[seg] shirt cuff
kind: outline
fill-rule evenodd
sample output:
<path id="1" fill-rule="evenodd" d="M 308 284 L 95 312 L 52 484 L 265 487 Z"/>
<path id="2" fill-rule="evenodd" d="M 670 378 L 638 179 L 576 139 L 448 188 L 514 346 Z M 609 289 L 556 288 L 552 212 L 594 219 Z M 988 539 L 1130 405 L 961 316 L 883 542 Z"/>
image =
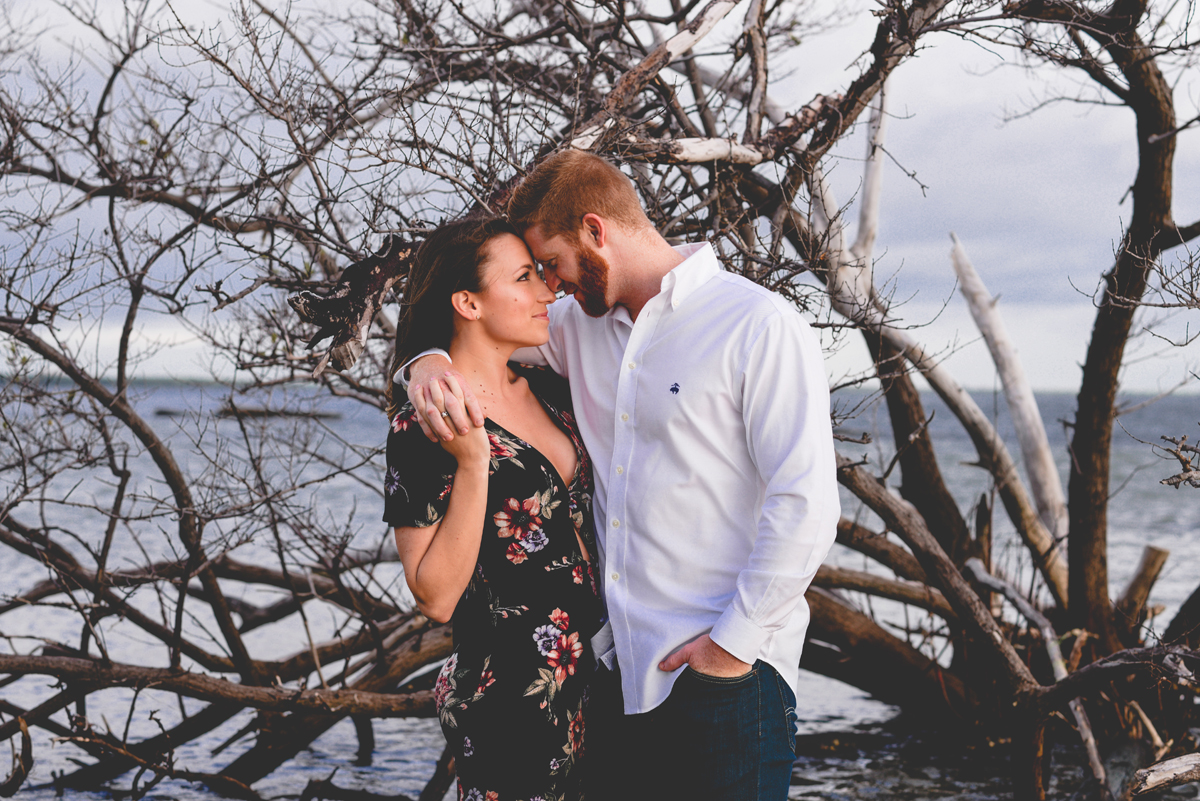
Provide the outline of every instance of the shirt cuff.
<path id="1" fill-rule="evenodd" d="M 447 352 L 439 348 L 432 348 L 421 352 L 404 363 L 396 372 L 393 376 L 393 381 L 406 390 L 408 387 L 408 367 L 421 358 L 428 355 L 443 355 L 452 365 L 452 360 Z"/>
<path id="2" fill-rule="evenodd" d="M 762 649 L 771 632 L 755 624 L 729 606 L 718 620 L 709 635 L 712 641 L 738 659 L 748 664 L 752 664 L 758 659 Z"/>

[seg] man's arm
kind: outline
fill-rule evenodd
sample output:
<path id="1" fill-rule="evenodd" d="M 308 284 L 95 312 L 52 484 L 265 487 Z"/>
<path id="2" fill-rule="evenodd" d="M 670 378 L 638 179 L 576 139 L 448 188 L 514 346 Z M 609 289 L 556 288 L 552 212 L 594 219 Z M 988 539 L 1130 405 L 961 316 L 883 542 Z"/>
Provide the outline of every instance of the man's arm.
<path id="1" fill-rule="evenodd" d="M 788 311 L 771 320 L 749 348 L 743 372 L 743 412 L 750 455 L 767 487 L 751 556 L 739 575 L 735 596 L 710 633 L 665 660 L 661 667 L 670 671 L 688 660 L 696 670 L 727 676 L 742 663 L 742 672 L 755 661 L 769 635 L 787 624 L 834 542 L 840 510 L 829 408 L 828 386 L 817 336 L 796 313 Z"/>
<path id="2" fill-rule="evenodd" d="M 454 369 L 447 354 L 439 350 L 421 355 L 402 366 L 400 373 L 407 371 L 408 378 L 407 389 L 409 400 L 413 403 L 418 423 L 427 437 L 433 441 L 451 441 L 456 433 L 464 435 L 474 426 L 482 426 L 484 422 L 483 410 L 463 375 Z M 550 338 L 546 344 L 536 347 L 519 348 L 511 358 L 521 363 L 549 367 L 565 377 L 569 377 L 562 359 L 562 334 L 561 315 L 567 305 L 567 299 L 560 299 L 549 307 L 550 323 Z"/>
<path id="3" fill-rule="evenodd" d="M 424 434 L 433 441 L 451 441 L 456 433 L 466 436 L 472 425 L 479 427 L 485 423 L 482 409 L 463 375 L 453 368 L 448 356 L 436 352 L 421 356 L 402 367 L 401 372 L 407 370 L 409 378 L 407 386 L 408 395 L 416 413 L 416 418 Z M 449 417 L 442 417 L 443 409 Z"/>

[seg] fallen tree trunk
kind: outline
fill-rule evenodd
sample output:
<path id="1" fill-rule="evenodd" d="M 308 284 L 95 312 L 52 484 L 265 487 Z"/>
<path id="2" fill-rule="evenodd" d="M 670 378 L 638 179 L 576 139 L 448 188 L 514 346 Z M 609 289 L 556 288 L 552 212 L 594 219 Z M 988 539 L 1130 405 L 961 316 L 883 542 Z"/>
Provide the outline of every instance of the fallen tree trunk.
<path id="1" fill-rule="evenodd" d="M 1161 762 L 1135 772 L 1133 783 L 1130 788 L 1130 794 L 1135 797 L 1193 782 L 1200 782 L 1200 753 L 1194 753 Z"/>
<path id="2" fill-rule="evenodd" d="M 843 517 L 839 521 L 837 529 L 836 542 L 870 557 L 892 570 L 898 577 L 912 581 L 926 583 L 926 575 L 918 560 L 905 548 L 889 540 L 885 534 L 874 532 Z"/>
<path id="3" fill-rule="evenodd" d="M 254 746 L 221 771 L 221 775 L 229 776 L 249 785 L 268 775 L 307 746 L 354 710 L 339 708 L 336 712 L 295 714 L 271 719 L 268 726 L 259 730 Z M 342 692 L 384 694 L 394 689 L 403 679 L 422 666 L 449 656 L 454 648 L 450 626 L 446 625 L 419 632 L 406 639 L 376 663 L 372 670 L 352 683 L 353 689 Z M 430 717 L 436 714 L 431 693 L 413 695 L 428 696 L 426 709 Z"/>
<path id="4" fill-rule="evenodd" d="M 1014 696 L 1034 691 L 1038 684 L 995 621 L 990 612 L 952 563 L 911 505 L 895 497 L 874 477 L 865 472 L 861 467 L 838 454 L 838 480 L 867 504 L 895 532 L 910 546 L 927 573 L 937 584 L 965 627 L 996 657 L 997 666 Z"/>
<path id="5" fill-rule="evenodd" d="M 923 583 L 892 580 L 861 571 L 850 570 L 828 565 L 821 565 L 813 581 L 813 586 L 829 589 L 849 589 L 896 601 L 927 610 L 946 620 L 956 620 L 957 616 L 940 591 Z"/>
<path id="6" fill-rule="evenodd" d="M 123 687 L 160 690 L 212 702 L 234 702 L 242 706 L 277 712 L 319 712 L 339 715 L 363 714 L 379 717 L 429 717 L 436 714 L 431 692 L 424 691 L 400 696 L 360 689 L 336 690 L 314 689 L 310 690 L 249 686 L 201 674 L 168 669 L 148 668 L 119 664 L 104 665 L 100 661 L 67 657 L 28 656 L 0 654 L 0 674 L 21 675 L 47 675 L 94 690 L 102 688 Z"/>
<path id="7" fill-rule="evenodd" d="M 904 641 L 891 634 L 868 616 L 854 609 L 829 591 L 813 586 L 805 595 L 811 611 L 811 621 L 801 662 L 802 668 L 848 683 L 866 691 L 879 700 L 903 706 L 907 710 L 918 710 L 936 717 L 969 717 L 975 704 L 971 691 L 961 679 Z M 880 665 L 888 665 L 887 670 L 881 670 Z"/>

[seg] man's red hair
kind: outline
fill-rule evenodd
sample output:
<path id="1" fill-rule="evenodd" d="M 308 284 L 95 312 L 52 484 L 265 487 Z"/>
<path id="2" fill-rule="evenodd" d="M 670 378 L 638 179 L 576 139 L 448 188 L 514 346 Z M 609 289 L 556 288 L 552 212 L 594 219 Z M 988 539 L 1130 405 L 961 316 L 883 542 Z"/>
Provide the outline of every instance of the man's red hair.
<path id="1" fill-rule="evenodd" d="M 643 210 L 632 182 L 613 164 L 591 153 L 574 149 L 566 149 L 552 156 L 537 166 L 514 191 L 508 206 L 509 219 L 520 232 L 537 225 L 548 240 L 561 235 L 571 242 L 577 242 L 584 215 L 594 213 L 629 230 L 634 230 L 652 225 Z"/>

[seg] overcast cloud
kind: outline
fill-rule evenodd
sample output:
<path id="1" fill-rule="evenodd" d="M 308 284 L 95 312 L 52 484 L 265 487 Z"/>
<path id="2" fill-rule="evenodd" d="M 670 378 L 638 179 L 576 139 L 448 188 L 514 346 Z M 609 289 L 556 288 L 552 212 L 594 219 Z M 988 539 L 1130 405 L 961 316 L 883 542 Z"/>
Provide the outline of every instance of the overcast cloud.
<path id="1" fill-rule="evenodd" d="M 1041 97 L 1072 90 L 1074 76 L 1044 68 L 1034 73 L 1003 63 L 1000 55 L 946 34 L 927 39 L 927 47 L 894 74 L 888 88 L 890 115 L 887 150 L 916 180 L 908 178 L 894 162 L 886 166 L 880 231 L 876 247 L 876 275 L 904 304 L 901 313 L 909 322 L 929 324 L 916 335 L 934 350 L 952 351 L 950 368 L 968 387 L 991 388 L 996 382 L 985 350 L 956 291 L 949 256 L 951 230 L 959 236 L 993 295 L 997 295 L 1034 387 L 1040 390 L 1075 391 L 1093 314 L 1091 295 L 1111 261 L 1130 205 L 1120 203 L 1137 169 L 1132 113 L 1126 109 L 1061 103 L 1005 123 L 1005 116 L 1030 109 Z M 872 41 L 874 18 L 864 14 L 854 24 L 802 43 L 778 65 L 772 95 L 785 109 L 794 110 L 818 94 L 844 89 L 859 71 L 850 62 Z M 1200 372 L 1200 343 L 1182 350 L 1145 337 L 1123 382 L 1129 391 L 1156 392 L 1176 384 L 1191 371 Z M 1180 134 L 1176 158 L 1175 211 L 1181 225 L 1200 219 L 1200 128 Z M 861 180 L 864 134 L 862 127 L 833 152 L 826 168 L 841 204 L 853 201 Z M 150 374 L 181 376 L 203 375 L 197 345 L 169 350 L 145 365 Z M 869 367 L 865 349 L 854 340 L 829 359 L 834 378 Z M 1183 80 L 1176 89 L 1177 114 L 1182 121 L 1196 114 L 1200 80 Z M 1162 332 L 1179 339 L 1200 328 L 1200 310 L 1178 315 Z M 226 14 L 219 4 L 188 6 L 195 18 L 215 19 Z M 188 335 L 167 325 L 153 335 L 186 344 Z M 101 350 L 115 342 L 115 332 L 102 334 Z M 64 41 L 46 41 L 47 49 L 64 48 Z M 725 25 L 741 26 L 737 12 Z"/>

